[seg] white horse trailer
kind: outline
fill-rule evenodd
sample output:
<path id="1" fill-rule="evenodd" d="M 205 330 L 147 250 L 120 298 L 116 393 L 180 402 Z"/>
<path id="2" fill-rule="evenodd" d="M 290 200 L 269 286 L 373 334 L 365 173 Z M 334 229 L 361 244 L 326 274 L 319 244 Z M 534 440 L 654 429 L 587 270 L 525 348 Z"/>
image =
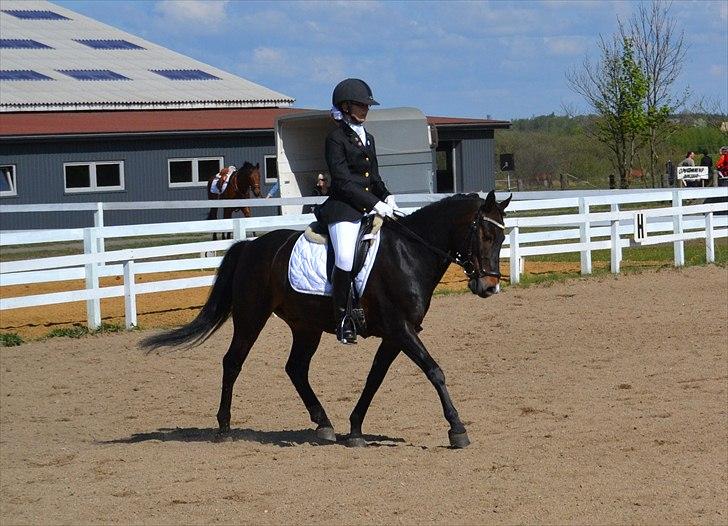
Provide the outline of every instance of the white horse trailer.
<path id="1" fill-rule="evenodd" d="M 433 150 L 436 146 L 436 130 L 428 125 L 426 116 L 417 108 L 395 108 L 369 111 L 365 128 L 375 136 L 380 173 L 390 191 L 394 193 L 433 193 L 434 176 Z M 330 116 L 329 111 L 312 111 L 279 117 L 276 122 L 275 135 L 278 173 L 281 197 L 305 197 L 313 194 L 318 174 L 323 174 L 330 179 L 324 155 L 326 135 L 338 125 Z M 301 206 L 282 206 L 282 214 L 301 214 Z"/>

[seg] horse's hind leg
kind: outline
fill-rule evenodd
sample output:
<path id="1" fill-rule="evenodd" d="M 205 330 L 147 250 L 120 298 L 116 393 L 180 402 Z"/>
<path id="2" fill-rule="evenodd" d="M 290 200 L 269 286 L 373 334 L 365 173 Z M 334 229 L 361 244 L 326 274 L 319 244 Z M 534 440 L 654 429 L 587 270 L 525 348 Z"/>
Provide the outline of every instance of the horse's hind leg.
<path id="1" fill-rule="evenodd" d="M 295 388 L 302 400 L 310 415 L 311 421 L 317 425 L 316 433 L 319 438 L 329 441 L 336 441 L 333 427 L 324 409 L 312 388 L 308 379 L 310 362 L 318 347 L 321 337 L 321 332 L 312 331 L 294 330 L 292 348 L 285 369 Z"/>
<path id="2" fill-rule="evenodd" d="M 385 340 L 381 344 L 374 358 L 373 364 L 368 375 L 364 389 L 355 407 L 350 416 L 350 433 L 347 441 L 347 445 L 353 447 L 358 447 L 366 445 L 361 429 L 363 421 L 373 398 L 381 385 L 385 376 L 394 360 L 399 353 L 399 347 L 395 344 Z"/>
<path id="3" fill-rule="evenodd" d="M 233 387 L 240 372 L 243 364 L 267 319 L 267 314 L 264 318 L 261 314 L 252 317 L 255 321 L 250 322 L 246 319 L 244 323 L 239 323 L 234 320 L 234 331 L 231 343 L 228 350 L 223 359 L 223 374 L 220 406 L 217 415 L 219 426 L 218 436 L 222 437 L 230 432 L 231 408 Z"/>

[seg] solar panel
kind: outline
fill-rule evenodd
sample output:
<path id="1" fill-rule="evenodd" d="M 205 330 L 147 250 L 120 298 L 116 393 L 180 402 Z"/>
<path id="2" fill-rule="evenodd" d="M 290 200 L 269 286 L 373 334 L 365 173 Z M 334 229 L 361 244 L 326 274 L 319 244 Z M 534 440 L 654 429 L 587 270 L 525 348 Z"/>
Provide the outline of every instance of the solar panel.
<path id="1" fill-rule="evenodd" d="M 55 70 L 78 80 L 87 81 L 101 81 L 130 80 L 130 79 L 124 76 L 110 70 Z"/>
<path id="2" fill-rule="evenodd" d="M 75 41 L 92 48 L 97 49 L 108 49 L 129 50 L 146 49 L 142 47 L 125 40 L 117 39 L 74 39 Z"/>
<path id="3" fill-rule="evenodd" d="M 220 78 L 200 70 L 194 69 L 187 70 L 177 69 L 172 70 L 149 70 L 157 74 L 165 77 L 171 80 L 221 80 Z"/>
<path id="4" fill-rule="evenodd" d="M 69 18 L 49 10 L 1 10 L 4 12 L 20 19 L 35 20 L 70 20 Z"/>
<path id="5" fill-rule="evenodd" d="M 0 70 L 0 80 L 21 81 L 49 80 L 53 80 L 52 78 L 32 70 Z"/>
<path id="6" fill-rule="evenodd" d="M 25 49 L 53 49 L 52 47 L 30 39 L 6 39 L 2 38 L 4 39 L 0 39 L 0 48 Z"/>

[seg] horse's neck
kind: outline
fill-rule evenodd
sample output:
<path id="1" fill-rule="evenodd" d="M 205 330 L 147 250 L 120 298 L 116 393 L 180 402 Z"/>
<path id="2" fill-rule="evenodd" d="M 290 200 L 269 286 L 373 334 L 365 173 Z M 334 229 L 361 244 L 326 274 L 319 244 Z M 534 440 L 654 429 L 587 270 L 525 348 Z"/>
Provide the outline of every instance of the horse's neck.
<path id="1" fill-rule="evenodd" d="M 446 252 L 456 245 L 460 237 L 464 238 L 467 232 L 466 226 L 470 221 L 470 210 L 457 208 L 452 212 L 445 211 L 439 214 L 433 211 L 433 217 L 422 216 L 416 221 L 411 221 L 407 226 L 430 244 Z M 467 220 L 460 216 L 468 216 Z M 460 205 L 466 206 L 467 202 Z M 457 227 L 461 224 L 461 229 Z"/>

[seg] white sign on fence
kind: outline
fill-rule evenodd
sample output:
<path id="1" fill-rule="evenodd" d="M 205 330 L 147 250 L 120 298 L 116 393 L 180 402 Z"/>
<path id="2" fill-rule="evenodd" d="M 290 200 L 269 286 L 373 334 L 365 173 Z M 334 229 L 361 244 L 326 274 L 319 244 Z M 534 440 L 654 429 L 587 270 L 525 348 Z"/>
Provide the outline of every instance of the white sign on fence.
<path id="1" fill-rule="evenodd" d="M 637 211 L 639 212 L 635 212 L 634 221 L 634 239 L 635 243 L 641 243 L 645 239 L 646 235 L 646 227 L 645 216 L 644 212 Z"/>
<path id="2" fill-rule="evenodd" d="M 706 166 L 677 166 L 677 180 L 694 180 L 709 179 L 709 168 Z"/>

